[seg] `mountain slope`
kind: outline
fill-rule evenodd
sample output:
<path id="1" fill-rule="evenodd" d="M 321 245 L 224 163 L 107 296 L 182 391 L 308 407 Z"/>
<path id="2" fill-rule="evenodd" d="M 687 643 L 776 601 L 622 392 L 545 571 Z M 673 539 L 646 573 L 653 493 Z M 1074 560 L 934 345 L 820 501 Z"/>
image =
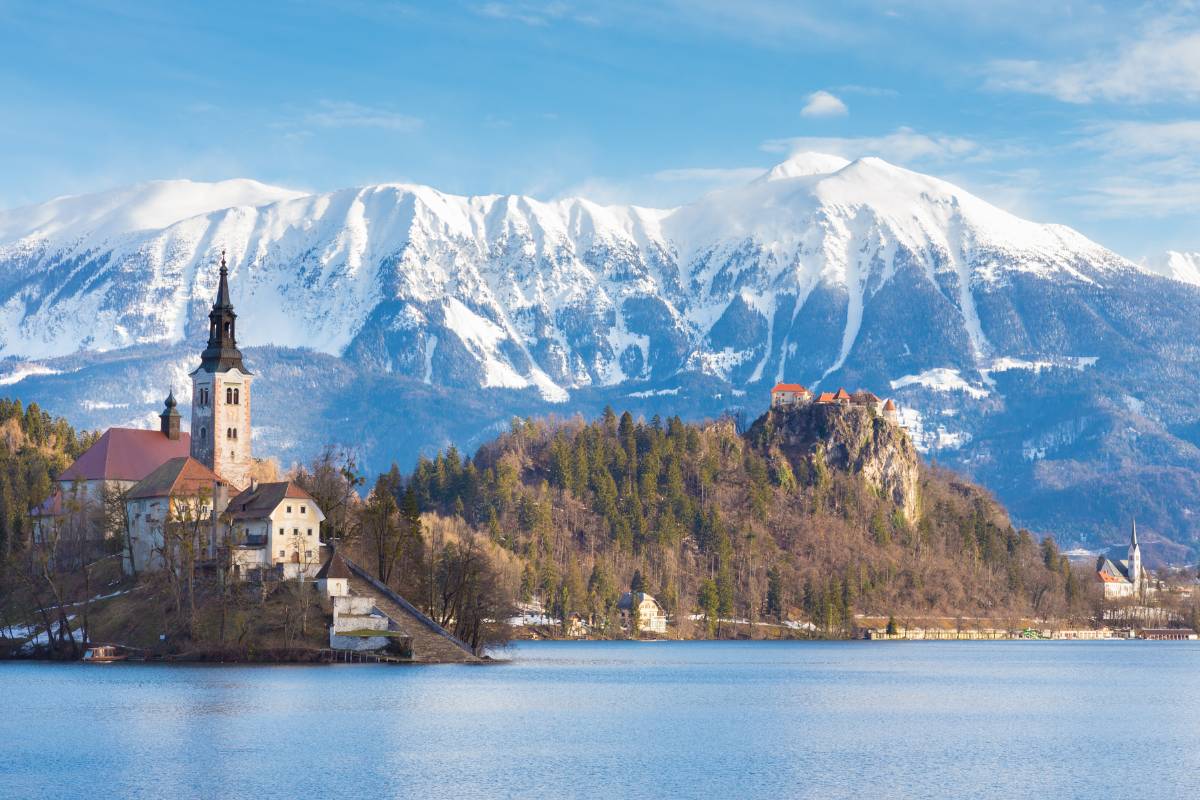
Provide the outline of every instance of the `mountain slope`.
<path id="1" fill-rule="evenodd" d="M 1023 221 L 946 182 L 877 160 L 799 154 L 745 185 L 715 192 L 677 209 L 600 206 L 583 199 L 544 202 L 521 196 L 456 197 L 424 186 L 389 184 L 307 195 L 246 182 L 138 187 L 89 198 L 70 198 L 0 216 L 0 380 L 62 412 L 84 410 L 99 425 L 152 412 L 165 382 L 181 385 L 203 332 L 220 250 L 228 251 L 241 337 L 261 369 L 279 373 L 272 388 L 260 380 L 261 449 L 298 458 L 333 436 L 364 448 L 374 469 L 445 442 L 475 443 L 512 412 L 597 411 L 609 402 L 654 412 L 668 400 L 698 416 L 740 406 L 755 414 L 780 377 L 820 387 L 861 386 L 898 397 L 917 445 L 998 490 L 1024 525 L 1055 529 L 1063 540 L 1116 538 L 1129 513 L 1166 538 L 1190 544 L 1200 538 L 1193 491 L 1165 500 L 1157 495 L 1162 470 L 1179 471 L 1173 485 L 1200 485 L 1200 427 L 1192 400 L 1200 390 L 1200 355 L 1189 337 L 1200 309 L 1200 289 L 1152 274 L 1062 226 Z M 1065 498 L 1103 485 L 1115 458 L 1141 477 L 1079 514 Z M 391 435 L 381 427 L 419 416 L 427 425 Z M 362 426 L 349 409 L 366 406 L 381 422 Z M 305 364 L 326 364 L 330 381 L 304 374 Z M 445 397 L 474 409 L 468 418 L 447 409 Z M 128 365 L 120 382 L 109 373 L 114 364 Z"/>

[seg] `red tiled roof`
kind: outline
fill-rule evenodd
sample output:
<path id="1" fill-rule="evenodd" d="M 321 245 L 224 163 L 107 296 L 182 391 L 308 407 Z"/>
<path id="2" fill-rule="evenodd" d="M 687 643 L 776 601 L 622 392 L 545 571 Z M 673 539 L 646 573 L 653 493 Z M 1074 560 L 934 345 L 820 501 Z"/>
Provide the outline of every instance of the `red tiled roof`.
<path id="1" fill-rule="evenodd" d="M 834 396 L 835 399 L 840 400 L 847 400 L 851 398 L 849 394 L 844 388 L 840 388 Z"/>
<path id="2" fill-rule="evenodd" d="M 805 387 L 799 384 L 783 383 L 777 383 L 771 390 L 772 393 L 779 392 L 811 393 Z"/>
<path id="3" fill-rule="evenodd" d="M 219 476 L 199 461 L 190 457 L 185 456 L 172 459 L 161 465 L 133 487 L 128 495 L 131 499 L 178 496 L 196 496 L 202 491 L 214 492 L 216 484 L 223 483 Z"/>
<path id="4" fill-rule="evenodd" d="M 896 410 L 896 406 L 891 398 L 890 398 L 885 402 L 883 407 L 885 411 L 892 411 Z"/>
<path id="5" fill-rule="evenodd" d="M 122 428 L 110 428 L 66 470 L 58 477 L 58 481 L 89 480 L 117 480 L 140 481 L 165 462 L 173 458 L 188 456 L 190 452 L 190 434 L 181 432 L 179 440 L 172 440 L 159 431 Z"/>
<path id="6" fill-rule="evenodd" d="M 832 402 L 835 398 L 834 394 L 830 392 L 822 392 L 819 396 L 817 402 L 822 403 L 827 403 Z"/>

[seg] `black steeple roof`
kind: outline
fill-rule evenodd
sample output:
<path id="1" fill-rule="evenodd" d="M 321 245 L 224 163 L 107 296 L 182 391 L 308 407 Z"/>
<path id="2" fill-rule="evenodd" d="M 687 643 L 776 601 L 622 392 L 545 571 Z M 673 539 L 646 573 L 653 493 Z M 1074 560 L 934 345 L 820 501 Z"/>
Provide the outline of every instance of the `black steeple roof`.
<path id="1" fill-rule="evenodd" d="M 209 317 L 210 321 L 209 336 L 207 347 L 202 353 L 201 369 L 207 372 L 224 372 L 236 367 L 240 372 L 249 373 L 242 361 L 242 356 L 236 345 L 236 318 L 230 298 L 226 260 L 224 251 L 222 251 L 218 292 Z"/>

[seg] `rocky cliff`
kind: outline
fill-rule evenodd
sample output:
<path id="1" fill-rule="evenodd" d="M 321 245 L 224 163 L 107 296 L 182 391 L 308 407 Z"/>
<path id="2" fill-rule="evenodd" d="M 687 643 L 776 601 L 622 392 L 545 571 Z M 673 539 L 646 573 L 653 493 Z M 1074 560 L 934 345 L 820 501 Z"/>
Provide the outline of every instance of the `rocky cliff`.
<path id="1" fill-rule="evenodd" d="M 747 437 L 772 460 L 785 458 L 796 474 L 820 474 L 823 469 L 833 469 L 861 476 L 866 483 L 901 509 L 909 522 L 915 522 L 920 512 L 920 458 L 906 431 L 901 427 L 887 421 L 867 407 L 812 404 L 790 408 L 771 409 L 752 425 Z"/>

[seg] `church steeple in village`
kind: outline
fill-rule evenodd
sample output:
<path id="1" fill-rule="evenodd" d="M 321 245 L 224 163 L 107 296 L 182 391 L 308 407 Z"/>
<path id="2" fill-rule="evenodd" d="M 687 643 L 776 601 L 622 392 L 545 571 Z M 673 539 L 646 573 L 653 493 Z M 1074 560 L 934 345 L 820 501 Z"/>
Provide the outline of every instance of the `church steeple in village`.
<path id="1" fill-rule="evenodd" d="M 214 471 L 233 487 L 242 488 L 249 484 L 252 467 L 250 397 L 252 375 L 246 367 L 236 341 L 236 316 L 230 297 L 226 259 L 222 250 L 217 294 L 209 315 L 209 335 L 206 349 L 201 354 L 201 365 L 191 373 L 193 387 L 191 437 L 191 455 Z"/>
<path id="2" fill-rule="evenodd" d="M 210 322 L 207 348 L 203 351 L 201 368 L 208 372 L 224 372 L 235 367 L 243 373 L 247 372 L 242 361 L 242 356 L 236 345 L 236 317 L 230 297 L 227 266 L 224 251 L 222 251 L 220 266 L 218 292 L 209 316 Z"/>

